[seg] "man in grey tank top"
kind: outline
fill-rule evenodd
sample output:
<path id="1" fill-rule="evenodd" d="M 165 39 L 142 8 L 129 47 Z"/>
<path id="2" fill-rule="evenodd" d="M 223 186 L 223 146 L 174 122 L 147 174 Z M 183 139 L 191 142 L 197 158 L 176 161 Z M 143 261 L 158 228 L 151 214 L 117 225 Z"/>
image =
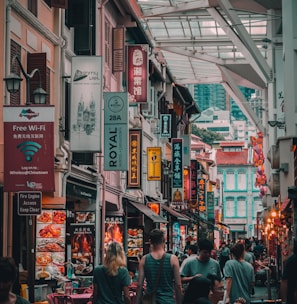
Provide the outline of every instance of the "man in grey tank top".
<path id="1" fill-rule="evenodd" d="M 142 295 L 144 280 L 146 280 L 146 293 L 155 292 L 156 294 L 156 304 L 182 304 L 181 281 L 179 271 L 179 262 L 177 257 L 172 254 L 165 253 L 165 244 L 164 233 L 159 229 L 153 229 L 150 233 L 149 240 L 150 238 L 150 253 L 143 256 L 139 263 L 138 276 L 138 282 L 136 296 L 136 304 L 140 304 Z M 161 271 L 159 271 L 162 258 L 164 258 Z"/>

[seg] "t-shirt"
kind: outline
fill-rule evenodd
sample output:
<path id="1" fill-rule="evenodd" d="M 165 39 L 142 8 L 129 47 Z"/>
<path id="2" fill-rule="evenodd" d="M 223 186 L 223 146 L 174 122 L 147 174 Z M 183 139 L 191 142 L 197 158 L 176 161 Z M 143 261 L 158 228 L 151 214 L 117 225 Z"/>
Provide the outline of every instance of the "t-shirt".
<path id="1" fill-rule="evenodd" d="M 95 268 L 93 276 L 93 283 L 98 286 L 98 295 L 97 304 L 107 304 L 124 303 L 122 295 L 122 291 L 123 287 L 130 285 L 131 281 L 127 268 L 123 267 L 119 267 L 117 276 L 111 276 L 107 274 L 106 267 L 100 265 Z"/>
<path id="2" fill-rule="evenodd" d="M 283 273 L 282 279 L 287 280 L 287 304 L 296 304 L 294 297 L 294 292 L 297 292 L 297 270 L 296 272 L 297 266 L 297 254 L 293 254 L 293 255 L 289 257 L 285 265 Z"/>
<path id="3" fill-rule="evenodd" d="M 210 274 L 217 276 L 220 281 L 221 281 L 222 277 L 220 268 L 219 263 L 215 260 L 211 258 L 206 262 L 201 262 L 197 257 L 196 259 L 192 259 L 187 262 L 184 266 L 180 273 L 182 277 L 191 277 L 200 274 L 205 277 L 207 277 L 209 273 Z"/>
<path id="4" fill-rule="evenodd" d="M 253 284 L 254 280 L 254 271 L 253 266 L 249 263 L 245 261 L 239 261 L 234 259 L 226 262 L 225 267 L 223 271 L 226 278 L 232 278 L 232 284 L 230 294 L 230 303 L 233 304 L 236 299 L 242 297 L 245 299 L 247 304 L 251 303 L 250 302 L 250 287 L 252 282 Z"/>

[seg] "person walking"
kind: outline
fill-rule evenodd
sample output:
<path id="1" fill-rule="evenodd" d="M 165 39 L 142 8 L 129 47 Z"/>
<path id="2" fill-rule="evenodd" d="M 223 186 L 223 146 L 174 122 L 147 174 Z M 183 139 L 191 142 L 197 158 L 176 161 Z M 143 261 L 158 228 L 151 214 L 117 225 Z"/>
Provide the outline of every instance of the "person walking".
<path id="1" fill-rule="evenodd" d="M 233 257 L 234 258 L 226 262 L 224 269 L 224 274 L 226 281 L 226 304 L 234 304 L 237 298 L 241 297 L 245 299 L 247 304 L 250 304 L 250 292 L 252 287 L 254 287 L 254 283 L 255 279 L 254 274 L 254 270 L 252 265 L 244 260 L 244 255 L 245 249 L 244 244 L 240 243 L 236 243 L 230 250 Z"/>
<path id="2" fill-rule="evenodd" d="M 0 257 L 0 304 L 30 304 L 30 302 L 12 292 L 12 288 L 15 281 L 17 277 L 17 269 L 13 258 L 9 257 Z"/>
<path id="3" fill-rule="evenodd" d="M 227 248 L 226 242 L 223 241 L 220 248 L 219 249 L 219 263 L 222 274 L 223 272 L 223 271 L 225 264 L 230 258 L 230 250 L 228 246 Z"/>
<path id="4" fill-rule="evenodd" d="M 296 304 L 297 302 L 297 248 L 297 241 L 295 240 L 294 242 L 293 253 L 287 260 L 285 264 L 281 280 L 281 292 L 282 300 L 287 304 Z"/>
<path id="5" fill-rule="evenodd" d="M 197 257 L 198 250 L 198 246 L 196 245 L 190 245 L 188 248 L 187 252 L 188 256 L 188 257 L 184 259 L 180 267 L 180 272 L 181 272 L 184 266 L 187 262 L 188 261 L 192 259 Z"/>
<path id="6" fill-rule="evenodd" d="M 116 242 L 111 242 L 107 249 L 103 264 L 95 267 L 93 277 L 93 304 L 131 304 L 128 285 L 129 287 L 131 280 L 128 270 L 126 266 L 126 257 L 125 253 L 121 244 Z"/>
<path id="7" fill-rule="evenodd" d="M 218 262 L 210 257 L 213 246 L 210 241 L 206 239 L 201 239 L 198 244 L 199 251 L 199 255 L 195 258 L 188 261 L 184 266 L 181 272 L 180 271 L 181 279 L 182 283 L 189 283 L 194 277 L 201 276 L 207 278 L 208 275 L 211 274 L 215 275 L 220 282 L 222 279 L 221 270 Z"/>
<path id="8" fill-rule="evenodd" d="M 138 281 L 136 295 L 136 304 L 140 304 L 142 297 L 144 280 L 146 280 L 146 293 L 155 292 L 156 298 L 156 303 L 161 304 L 181 304 L 182 300 L 181 285 L 181 281 L 179 273 L 179 262 L 177 257 L 173 254 L 166 253 L 164 248 L 165 244 L 164 233 L 159 229 L 153 229 L 150 233 L 149 237 L 150 243 L 150 253 L 144 255 L 140 261 L 138 271 Z M 163 270 L 159 271 L 161 266 Z M 158 286 L 155 286 L 156 282 Z"/>

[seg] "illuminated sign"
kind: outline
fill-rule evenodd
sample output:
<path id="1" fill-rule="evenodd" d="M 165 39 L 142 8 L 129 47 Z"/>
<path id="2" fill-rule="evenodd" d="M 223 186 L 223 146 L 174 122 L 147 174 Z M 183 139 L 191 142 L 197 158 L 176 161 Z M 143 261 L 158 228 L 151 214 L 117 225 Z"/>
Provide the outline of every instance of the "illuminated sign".
<path id="1" fill-rule="evenodd" d="M 127 182 L 127 188 L 141 189 L 141 155 L 142 139 L 142 135 L 141 130 L 137 130 L 135 129 L 133 130 L 129 130 L 129 166 Z"/>
<path id="2" fill-rule="evenodd" d="M 147 150 L 147 180 L 150 181 L 160 181 L 161 179 L 161 147 L 148 147 Z"/>

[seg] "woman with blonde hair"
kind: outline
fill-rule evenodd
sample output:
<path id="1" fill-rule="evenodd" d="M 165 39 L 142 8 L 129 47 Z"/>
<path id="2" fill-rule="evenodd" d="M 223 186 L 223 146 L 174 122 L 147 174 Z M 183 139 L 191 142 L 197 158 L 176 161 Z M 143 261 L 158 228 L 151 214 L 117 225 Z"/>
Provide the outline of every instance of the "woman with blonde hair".
<path id="1" fill-rule="evenodd" d="M 126 258 L 125 253 L 121 244 L 116 242 L 112 242 L 107 249 L 106 255 L 104 259 L 103 265 L 95 266 L 93 277 L 93 283 L 94 287 L 93 296 L 93 304 L 130 304 L 131 302 L 128 286 L 129 286 L 131 281 L 128 270 L 126 266 Z"/>

